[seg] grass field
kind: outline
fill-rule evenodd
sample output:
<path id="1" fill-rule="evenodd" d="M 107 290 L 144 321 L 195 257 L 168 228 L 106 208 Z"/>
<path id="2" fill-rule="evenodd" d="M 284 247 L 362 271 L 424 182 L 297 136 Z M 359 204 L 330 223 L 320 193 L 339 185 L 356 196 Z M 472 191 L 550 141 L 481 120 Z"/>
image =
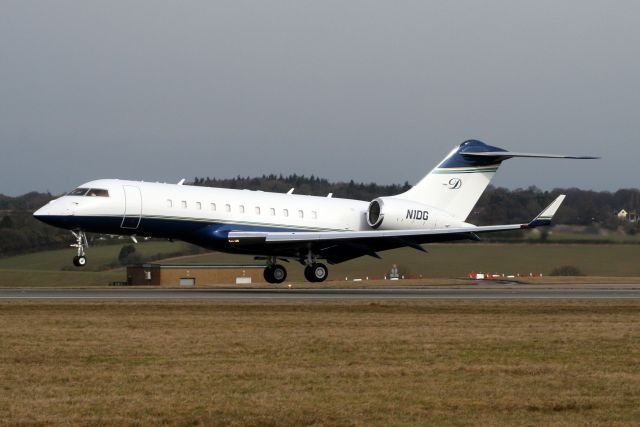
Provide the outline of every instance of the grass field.
<path id="1" fill-rule="evenodd" d="M 89 262 L 87 266 L 81 269 L 74 268 L 71 262 L 75 253 L 75 249 L 52 250 L 5 258 L 0 259 L 0 287 L 38 287 L 97 286 L 104 286 L 112 282 L 125 280 L 124 268 L 118 268 L 108 271 L 103 270 L 116 261 L 120 250 L 124 244 L 131 243 L 125 240 L 122 244 L 98 245 L 90 247 L 88 254 Z M 136 247 L 136 252 L 143 256 L 184 251 L 189 250 L 189 245 L 181 242 L 156 241 L 140 242 Z"/>
<path id="2" fill-rule="evenodd" d="M 598 244 L 609 243 L 621 243 L 636 244 L 640 243 L 640 234 L 632 234 L 618 230 L 610 230 L 598 227 L 593 229 L 591 233 L 587 231 L 592 227 L 559 225 L 547 230 L 549 234 L 546 234 L 547 242 L 556 243 L 594 243 Z M 520 233 L 515 233 L 510 237 L 534 243 L 540 243 L 541 234 L 546 230 L 541 228 L 537 228 Z M 500 234 L 496 236 L 500 239 Z"/>
<path id="3" fill-rule="evenodd" d="M 472 243 L 468 244 L 448 244 L 426 245 L 427 254 L 411 249 L 400 249 L 381 253 L 382 260 L 365 257 L 330 267 L 330 280 L 340 280 L 358 278 L 382 278 L 394 263 L 398 265 L 402 273 L 412 277 L 437 278 L 449 278 L 464 277 L 471 272 L 517 274 L 541 273 L 547 276 L 553 268 L 564 265 L 573 265 L 589 276 L 640 277 L 640 245 L 598 244 L 496 244 Z M 0 286 L 68 286 L 107 285 L 110 281 L 125 280 L 124 270 L 93 272 L 116 260 L 121 245 L 91 247 L 89 254 L 89 268 L 69 271 L 73 250 L 50 251 L 9 258 L 0 259 Z M 205 254 L 174 259 L 169 262 L 194 263 L 255 263 L 254 257 L 213 252 Z M 145 242 L 137 246 L 139 254 L 147 255 L 185 250 L 189 247 L 182 243 L 158 242 Z M 296 262 L 288 263 L 289 281 L 304 281 L 301 266 Z"/>
<path id="4" fill-rule="evenodd" d="M 339 302 L 270 304 L 201 302 L 164 303 L 138 302 L 66 303 L 44 302 L 0 302 L 0 424 L 9 425 L 231 425 L 254 426 L 347 425 L 637 425 L 640 420 L 640 324 L 638 320 L 640 302 L 574 301 L 494 301 L 355 303 Z"/>
<path id="5" fill-rule="evenodd" d="M 367 257 L 363 257 L 341 264 L 330 266 L 330 279 L 335 280 L 371 277 L 382 278 L 395 263 L 408 275 L 432 278 L 447 278 L 464 277 L 471 272 L 523 274 L 536 273 L 549 274 L 556 266 L 571 265 L 578 267 L 586 276 L 640 276 L 640 245 L 594 244 L 493 244 L 471 243 L 469 244 L 437 244 L 425 246 L 427 254 L 408 248 L 381 252 L 382 260 Z M 236 255 L 210 253 L 181 259 L 181 262 L 208 263 L 242 259 Z M 303 281 L 302 270 L 298 264 L 290 264 L 291 280 Z M 253 259 L 246 257 L 247 262 Z"/>
<path id="6" fill-rule="evenodd" d="M 0 259 L 0 269 L 8 269 L 19 270 L 23 269 L 34 270 L 42 270 L 53 271 L 65 269 L 73 269 L 72 260 L 76 253 L 75 247 L 66 249 L 45 251 Z M 86 267 L 82 267 L 82 271 L 96 271 L 104 269 L 106 265 L 108 265 L 118 260 L 119 253 L 123 245 L 132 244 L 127 239 L 121 244 L 114 244 L 90 246 L 88 250 L 88 256 L 89 262 Z M 189 246 L 182 242 L 156 241 L 151 241 L 147 242 L 141 242 L 135 246 L 136 252 L 143 256 L 152 255 L 159 253 L 166 253 L 186 251 Z"/>
<path id="7" fill-rule="evenodd" d="M 26 270 L 8 270 L 0 270 L 0 287 L 67 287 L 90 286 L 105 286 L 112 282 L 124 280 L 124 271 L 98 272 L 66 271 Z"/>

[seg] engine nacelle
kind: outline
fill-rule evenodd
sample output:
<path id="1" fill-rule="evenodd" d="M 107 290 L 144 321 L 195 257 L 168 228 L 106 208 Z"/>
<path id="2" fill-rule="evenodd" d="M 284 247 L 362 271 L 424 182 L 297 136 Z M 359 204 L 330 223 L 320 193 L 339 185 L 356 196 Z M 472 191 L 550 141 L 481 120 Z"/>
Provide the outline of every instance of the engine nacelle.
<path id="1" fill-rule="evenodd" d="M 437 209 L 420 203 L 392 197 L 383 197 L 372 200 L 366 213 L 366 219 L 369 226 L 375 229 L 386 230 L 413 229 L 426 229 L 440 227 L 458 226 L 464 224 L 454 219 L 449 215 Z"/>

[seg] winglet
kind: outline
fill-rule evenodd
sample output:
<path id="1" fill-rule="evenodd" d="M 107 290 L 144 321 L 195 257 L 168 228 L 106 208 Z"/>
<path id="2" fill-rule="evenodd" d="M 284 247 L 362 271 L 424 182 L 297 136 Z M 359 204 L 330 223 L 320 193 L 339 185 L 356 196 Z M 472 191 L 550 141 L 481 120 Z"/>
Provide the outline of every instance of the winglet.
<path id="1" fill-rule="evenodd" d="M 533 228 L 541 226 L 547 226 L 551 224 L 551 220 L 558 210 L 563 202 L 566 196 L 561 194 L 534 219 L 528 224 L 523 228 Z"/>

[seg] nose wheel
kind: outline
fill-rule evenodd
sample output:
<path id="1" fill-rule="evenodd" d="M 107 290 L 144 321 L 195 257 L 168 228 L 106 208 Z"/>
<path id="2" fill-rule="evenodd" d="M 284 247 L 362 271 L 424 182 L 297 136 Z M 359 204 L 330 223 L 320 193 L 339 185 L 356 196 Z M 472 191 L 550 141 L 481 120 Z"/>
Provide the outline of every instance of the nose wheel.
<path id="1" fill-rule="evenodd" d="M 85 233 L 82 231 L 75 232 L 73 230 L 72 233 L 76 239 L 76 243 L 69 246 L 77 248 L 77 255 L 73 258 L 73 262 L 74 266 L 79 267 L 84 267 L 87 263 L 86 252 L 86 248 L 88 248 L 88 241 Z"/>
<path id="2" fill-rule="evenodd" d="M 82 267 L 86 265 L 87 261 L 86 257 L 84 256 L 75 256 L 73 259 L 73 264 L 77 267 Z"/>

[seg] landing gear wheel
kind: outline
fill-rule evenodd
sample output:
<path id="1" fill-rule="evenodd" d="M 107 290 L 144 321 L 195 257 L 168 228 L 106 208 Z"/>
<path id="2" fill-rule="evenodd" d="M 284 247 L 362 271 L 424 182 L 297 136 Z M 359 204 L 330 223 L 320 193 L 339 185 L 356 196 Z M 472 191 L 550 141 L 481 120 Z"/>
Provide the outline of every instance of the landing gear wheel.
<path id="1" fill-rule="evenodd" d="M 281 283 L 285 281 L 287 276 L 287 270 L 282 266 L 277 264 L 272 266 L 265 268 L 264 273 L 264 278 L 268 283 L 277 284 Z"/>
<path id="2" fill-rule="evenodd" d="M 315 263 L 306 267 L 304 271 L 305 278 L 310 282 L 318 283 L 316 282 L 323 282 L 327 278 L 328 274 L 328 269 L 324 264 L 320 263 Z"/>
<path id="3" fill-rule="evenodd" d="M 304 270 L 304 276 L 307 281 L 311 282 L 315 282 L 313 275 L 312 268 L 311 266 L 307 266 Z"/>
<path id="4" fill-rule="evenodd" d="M 78 267 L 83 267 L 86 265 L 87 261 L 86 257 L 84 256 L 75 256 L 73 259 L 73 264 Z"/>
<path id="5" fill-rule="evenodd" d="M 263 272 L 263 276 L 266 282 L 269 283 L 275 283 L 274 279 L 272 275 L 272 270 L 270 267 L 266 267 Z"/>
<path id="6" fill-rule="evenodd" d="M 274 265 L 272 268 L 272 275 L 274 279 L 275 283 L 281 283 L 285 281 L 287 276 L 287 272 L 285 268 L 283 266 L 279 265 Z"/>

